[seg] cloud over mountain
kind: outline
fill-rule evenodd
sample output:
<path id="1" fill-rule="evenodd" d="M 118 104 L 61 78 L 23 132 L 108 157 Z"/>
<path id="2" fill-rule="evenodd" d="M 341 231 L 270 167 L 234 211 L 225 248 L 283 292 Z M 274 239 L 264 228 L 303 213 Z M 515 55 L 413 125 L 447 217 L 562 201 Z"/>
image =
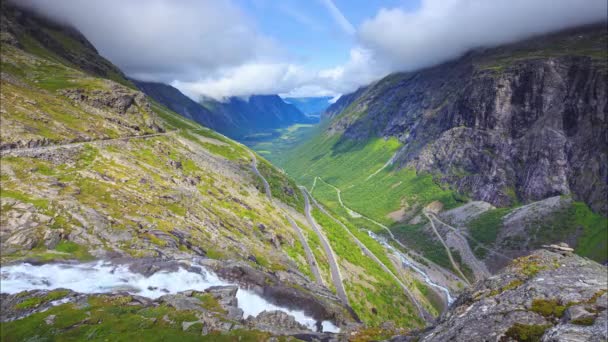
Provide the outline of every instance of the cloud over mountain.
<path id="1" fill-rule="evenodd" d="M 340 64 L 329 67 L 312 67 L 294 58 L 283 47 L 290 42 L 278 41 L 260 30 L 255 21 L 244 8 L 229 0 L 152 0 L 148 1 L 122 0 L 89 1 L 71 0 L 20 0 L 25 4 L 51 17 L 73 25 L 85 34 L 103 55 L 119 66 L 129 76 L 143 80 L 172 83 L 195 99 L 202 95 L 216 97 L 281 93 L 301 96 L 332 95 L 348 92 L 395 71 L 412 70 L 436 64 L 458 56 L 473 48 L 496 45 L 568 27 L 606 19 L 607 5 L 605 0 L 422 0 L 417 9 L 393 8 L 377 8 L 374 16 L 359 23 L 351 23 L 332 0 L 320 0 L 317 4 L 347 35 L 351 45 L 349 51 L 341 51 L 348 58 Z M 319 33 L 320 18 L 313 20 L 282 3 L 281 13 L 291 13 L 290 18 L 297 17 L 302 27 Z"/>
<path id="2" fill-rule="evenodd" d="M 358 37 L 361 44 L 374 52 L 375 58 L 391 65 L 393 70 L 411 70 L 436 64 L 459 56 L 471 49 L 483 46 L 492 46 L 515 41 L 535 35 L 607 19 L 607 2 L 603 0 L 509 0 L 422 0 L 420 8 L 413 12 L 407 12 L 399 8 L 382 9 L 372 18 L 364 22 L 359 29 Z"/>

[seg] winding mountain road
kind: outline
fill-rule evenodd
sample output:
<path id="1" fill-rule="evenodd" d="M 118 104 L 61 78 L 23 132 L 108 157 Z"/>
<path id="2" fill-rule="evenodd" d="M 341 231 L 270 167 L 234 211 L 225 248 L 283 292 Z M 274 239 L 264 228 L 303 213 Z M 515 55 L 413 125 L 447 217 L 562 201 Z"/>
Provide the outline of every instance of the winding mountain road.
<path id="1" fill-rule="evenodd" d="M 431 225 L 432 229 L 444 247 L 450 261 L 453 267 L 457 272 L 465 283 L 470 286 L 471 284 L 463 273 L 458 265 L 455 261 L 449 248 L 444 240 L 436 228 L 432 218 L 426 211 L 427 210 L 423 210 L 423 212 L 424 216 L 428 219 Z"/>
<path id="2" fill-rule="evenodd" d="M 320 177 L 315 177 L 315 183 L 317 179 L 318 179 L 327 185 L 333 188 L 337 193 L 338 199 L 342 207 L 354 218 L 362 218 L 386 231 L 392 241 L 398 245 L 404 250 L 422 260 L 428 265 L 432 265 L 435 270 L 443 274 L 443 276 L 447 278 L 451 277 L 460 278 L 452 273 L 446 270 L 432 261 L 428 259 L 421 254 L 408 248 L 400 241 L 396 238 L 390 229 L 386 226 L 362 214 L 357 212 L 346 206 L 343 202 L 341 198 L 341 190 L 335 186 L 328 183 Z"/>
<path id="3" fill-rule="evenodd" d="M 300 228 L 290 216 L 283 209 L 279 208 L 282 211 L 292 227 L 296 232 L 300 241 L 303 246 L 308 263 L 311 271 L 314 277 L 316 282 L 320 285 L 324 285 L 322 277 L 319 269 L 318 264 L 306 239 L 303 233 Z M 265 193 L 268 199 L 274 204 L 272 195 L 270 187 L 268 182 L 258 169 L 257 166 L 257 159 L 254 153 L 251 150 L 250 152 L 252 159 L 252 169 L 257 176 L 261 179 L 264 185 Z M 278 208 L 277 206 L 274 207 Z"/>
<path id="4" fill-rule="evenodd" d="M 440 219 L 434 214 L 432 214 L 433 218 L 440 223 L 464 239 L 469 239 L 473 241 L 479 245 L 479 247 L 483 248 L 489 252 L 506 259 L 510 261 L 514 259 L 492 248 L 488 247 L 484 244 L 479 241 L 466 232 L 459 229 L 448 224 Z"/>
<path id="5" fill-rule="evenodd" d="M 329 243 L 314 219 L 311 214 L 311 207 L 308 194 L 305 188 L 301 187 L 301 190 L 305 200 L 305 212 L 307 220 L 319 238 L 328 258 L 331 276 L 338 296 L 344 304 L 350 306 L 344 287 L 338 264 L 337 264 L 335 255 Z"/>
<path id="6" fill-rule="evenodd" d="M 312 272 L 316 282 L 320 285 L 324 285 L 322 277 L 319 269 L 318 264 L 310 247 L 308 243 L 299 226 L 295 222 L 292 218 L 286 215 L 287 220 L 289 221 L 292 227 L 296 232 L 305 251 L 306 257 L 308 261 L 311 272 Z"/>
<path id="7" fill-rule="evenodd" d="M 378 259 L 376 255 L 371 252 L 341 221 L 337 219 L 332 215 L 322 206 L 313 198 L 311 197 L 313 202 L 317 208 L 341 226 L 349 235 L 355 242 L 358 246 L 369 258 L 373 260 L 388 274 L 396 281 L 403 290 L 406 295 L 418 310 L 420 317 L 428 321 L 432 320 L 432 316 L 425 310 L 421 306 L 405 284 L 380 260 Z"/>
<path id="8" fill-rule="evenodd" d="M 252 158 L 252 168 L 254 172 L 263 182 L 264 187 L 266 196 L 270 200 L 272 200 L 272 196 L 269 184 L 265 178 L 259 171 L 257 167 L 257 159 L 255 155 L 252 151 L 249 151 Z"/>

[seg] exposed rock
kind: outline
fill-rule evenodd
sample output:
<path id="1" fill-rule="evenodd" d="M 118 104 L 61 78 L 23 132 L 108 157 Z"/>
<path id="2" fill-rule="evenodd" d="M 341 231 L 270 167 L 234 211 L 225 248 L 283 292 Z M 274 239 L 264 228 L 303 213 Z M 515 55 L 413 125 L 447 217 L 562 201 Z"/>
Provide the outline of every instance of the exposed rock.
<path id="1" fill-rule="evenodd" d="M 291 332 L 302 331 L 308 330 L 305 326 L 297 322 L 294 317 L 282 311 L 263 311 L 255 317 L 249 316 L 246 321 L 246 322 L 250 327 L 274 333 L 283 334 Z"/>
<path id="2" fill-rule="evenodd" d="M 327 112 L 334 119 L 328 129 L 329 133 L 343 133 L 342 139 L 366 140 L 372 137 L 396 137 L 404 144 L 395 162 L 397 166 L 414 168 L 419 172 L 434 172 L 440 180 L 479 200 L 498 206 L 509 206 L 517 201 L 530 202 L 557 195 L 571 195 L 577 200 L 584 201 L 597 212 L 608 213 L 608 142 L 604 134 L 608 128 L 607 111 L 607 74 L 602 66 L 605 58 L 605 22 L 597 25 L 578 28 L 492 49 L 479 49 L 447 63 L 413 72 L 393 74 L 336 102 Z M 582 45 L 601 54 L 579 52 Z M 571 55 L 564 55 L 563 51 L 573 51 Z"/>
<path id="3" fill-rule="evenodd" d="M 572 254 L 564 255 L 546 250 L 539 250 L 531 255 L 518 259 L 498 274 L 478 283 L 474 287 L 462 294 L 446 313 L 441 316 L 435 326 L 421 333 L 408 336 L 395 338 L 395 341 L 406 341 L 417 338 L 421 341 L 506 341 L 517 340 L 518 332 L 536 330 L 537 337 L 543 341 L 602 341 L 608 338 L 608 332 L 605 328 L 607 311 L 603 302 L 608 285 L 607 268 L 595 262 Z"/>
<path id="4" fill-rule="evenodd" d="M 44 319 L 44 320 L 47 325 L 53 325 L 56 317 L 56 315 L 50 315 L 48 316 Z"/>
<path id="5" fill-rule="evenodd" d="M 202 304 L 200 300 L 196 298 L 192 297 L 188 297 L 182 294 L 168 294 L 170 295 L 165 295 L 159 298 L 161 303 L 165 303 L 179 310 L 205 311 L 201 304 Z"/>

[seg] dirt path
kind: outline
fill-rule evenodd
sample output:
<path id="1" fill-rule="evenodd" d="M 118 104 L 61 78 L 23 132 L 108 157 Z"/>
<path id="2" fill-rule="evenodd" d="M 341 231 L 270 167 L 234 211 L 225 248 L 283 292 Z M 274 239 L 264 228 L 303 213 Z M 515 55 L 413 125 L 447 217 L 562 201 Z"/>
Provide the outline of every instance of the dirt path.
<path id="1" fill-rule="evenodd" d="M 428 219 L 431 225 L 432 229 L 444 247 L 450 261 L 453 267 L 457 272 L 465 283 L 470 286 L 471 284 L 463 273 L 458 265 L 455 261 L 449 248 L 444 240 L 436 228 L 432 217 L 424 210 L 423 211 L 424 216 Z"/>
<path id="2" fill-rule="evenodd" d="M 435 220 L 451 230 L 457 235 L 466 241 L 468 238 L 476 243 L 482 248 L 489 252 L 508 260 L 513 260 L 513 258 L 499 252 L 492 248 L 488 247 L 474 238 L 468 233 L 450 225 L 438 218 L 436 214 L 431 214 Z M 467 245 L 469 245 L 468 243 L 467 241 Z M 470 250 L 470 245 L 469 248 Z"/>
<path id="3" fill-rule="evenodd" d="M 302 187 L 301 190 L 305 200 L 305 213 L 308 221 L 311 226 L 319 238 L 327 256 L 330 268 L 330 271 L 337 294 L 344 304 L 350 306 L 343 284 L 343 282 L 334 252 L 318 225 L 311 214 L 311 207 L 309 197 L 306 189 Z"/>
<path id="4" fill-rule="evenodd" d="M 133 139 L 143 139 L 173 134 L 178 131 L 168 131 L 170 132 L 148 134 L 136 136 L 129 136 L 117 138 L 106 139 L 102 139 L 62 144 L 51 145 L 35 147 L 15 148 L 0 150 L 0 156 L 24 156 L 29 155 L 32 153 L 37 153 L 53 151 L 62 148 L 70 148 L 83 146 L 87 144 L 91 144 L 110 143 L 120 141 L 127 141 Z"/>

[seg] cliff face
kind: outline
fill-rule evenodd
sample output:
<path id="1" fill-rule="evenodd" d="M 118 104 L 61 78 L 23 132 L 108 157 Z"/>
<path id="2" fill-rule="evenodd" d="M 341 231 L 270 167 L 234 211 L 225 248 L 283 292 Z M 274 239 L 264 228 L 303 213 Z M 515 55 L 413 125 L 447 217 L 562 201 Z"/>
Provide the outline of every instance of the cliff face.
<path id="1" fill-rule="evenodd" d="M 342 132 L 346 138 L 360 140 L 375 136 L 396 137 L 405 144 L 396 157 L 397 164 L 421 171 L 437 173 L 440 180 L 477 199 L 501 206 L 541 199 L 560 194 L 570 194 L 590 205 L 596 211 L 607 214 L 607 160 L 608 139 L 606 135 L 608 106 L 607 107 L 606 25 L 585 27 L 490 50 L 472 52 L 455 61 L 417 72 L 394 74 L 337 102 L 334 109 L 330 108 L 326 117 L 335 118 L 329 131 Z"/>

